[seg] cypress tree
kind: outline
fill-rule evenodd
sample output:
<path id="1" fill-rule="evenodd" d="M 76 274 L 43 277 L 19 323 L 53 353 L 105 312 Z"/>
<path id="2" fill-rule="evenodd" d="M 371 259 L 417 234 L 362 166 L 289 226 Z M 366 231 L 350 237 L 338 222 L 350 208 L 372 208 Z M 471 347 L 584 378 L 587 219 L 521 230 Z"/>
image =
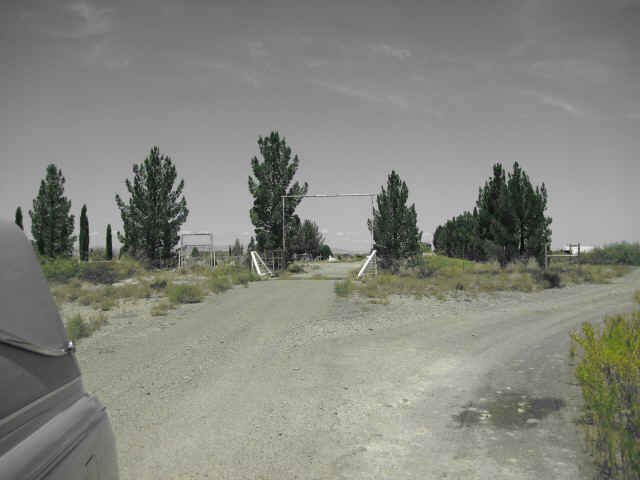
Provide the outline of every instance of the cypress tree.
<path id="1" fill-rule="evenodd" d="M 24 230 L 23 223 L 23 217 L 21 207 L 17 207 L 15 214 L 15 224 L 22 230 Z"/>
<path id="2" fill-rule="evenodd" d="M 106 260 L 112 260 L 113 256 L 112 243 L 112 237 L 111 226 L 112 225 L 108 224 L 106 230 Z"/>
<path id="3" fill-rule="evenodd" d="M 87 209 L 86 204 L 81 208 L 80 222 L 79 245 L 79 255 L 81 261 L 88 261 L 89 257 L 89 224 L 87 214 Z"/>

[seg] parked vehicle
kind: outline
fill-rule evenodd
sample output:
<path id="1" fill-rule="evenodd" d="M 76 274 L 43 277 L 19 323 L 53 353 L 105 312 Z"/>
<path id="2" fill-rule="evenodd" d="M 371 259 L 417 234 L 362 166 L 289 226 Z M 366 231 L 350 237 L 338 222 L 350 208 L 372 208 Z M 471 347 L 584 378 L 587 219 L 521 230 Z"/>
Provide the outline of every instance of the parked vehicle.
<path id="1" fill-rule="evenodd" d="M 114 435 L 105 408 L 98 399 L 85 391 L 75 353 L 75 346 L 69 340 L 32 246 L 21 230 L 11 223 L 0 220 L 0 479 L 14 480 L 48 479 L 54 480 L 97 479 L 104 480 L 119 479 Z"/>

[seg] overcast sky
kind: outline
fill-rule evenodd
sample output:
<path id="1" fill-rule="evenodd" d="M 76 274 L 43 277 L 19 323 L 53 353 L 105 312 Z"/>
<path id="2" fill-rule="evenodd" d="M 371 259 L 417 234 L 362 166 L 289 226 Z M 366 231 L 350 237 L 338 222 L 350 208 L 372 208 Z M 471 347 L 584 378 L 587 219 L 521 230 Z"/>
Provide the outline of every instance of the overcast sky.
<path id="1" fill-rule="evenodd" d="M 77 224 L 82 204 L 87 203 L 91 229 L 99 233 L 93 245 L 103 246 L 106 224 L 122 229 L 113 195 L 125 193 L 124 181 L 155 144 L 173 159 L 183 180 L 190 214 L 184 229 L 213 231 L 216 244 L 228 244 L 238 237 L 246 244 L 252 231 L 248 213 L 252 203 L 247 186 L 250 158 L 258 153 L 256 139 L 278 129 L 301 159 L 297 179 L 310 183 L 310 193 L 378 192 L 393 167 L 407 183 L 426 241 L 439 223 L 474 206 L 479 186 L 487 179 L 495 161 L 510 166 L 518 160 L 536 184 L 544 181 L 549 191 L 554 247 L 571 241 L 594 245 L 623 240 L 640 241 L 640 1 L 605 0 L 566 1 L 550 0 L 369 2 L 227 1 L 178 2 L 135 0 L 105 2 L 21 1 L 3 2 L 0 30 L 0 162 L 0 216 L 12 219 L 17 205 L 23 207 L 27 231 L 30 227 L 28 213 L 48 163 L 61 167 Z M 298 213 L 319 223 L 333 247 L 368 249 L 369 236 L 365 224 L 370 208 L 368 199 L 305 200 Z"/>

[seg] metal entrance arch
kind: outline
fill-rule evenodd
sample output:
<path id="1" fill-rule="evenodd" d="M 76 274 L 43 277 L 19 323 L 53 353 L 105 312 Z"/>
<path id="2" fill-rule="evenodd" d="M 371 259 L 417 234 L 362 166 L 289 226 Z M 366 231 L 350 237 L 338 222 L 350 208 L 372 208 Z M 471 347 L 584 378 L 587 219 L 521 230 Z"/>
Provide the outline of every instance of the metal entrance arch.
<path id="1" fill-rule="evenodd" d="M 286 232 L 285 209 L 285 198 L 321 198 L 344 197 L 370 197 L 371 203 L 371 221 L 373 225 L 374 211 L 374 198 L 376 194 L 372 193 L 349 193 L 345 194 L 322 194 L 300 195 L 281 195 L 282 203 L 282 237 L 283 259 L 283 264 L 286 264 Z M 373 250 L 373 230 L 371 230 L 371 250 Z"/>

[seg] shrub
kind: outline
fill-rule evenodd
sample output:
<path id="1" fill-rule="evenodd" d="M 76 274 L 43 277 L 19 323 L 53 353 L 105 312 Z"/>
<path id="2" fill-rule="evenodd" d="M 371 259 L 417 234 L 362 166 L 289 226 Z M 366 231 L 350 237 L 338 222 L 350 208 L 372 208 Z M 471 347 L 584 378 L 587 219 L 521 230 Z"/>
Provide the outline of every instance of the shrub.
<path id="1" fill-rule="evenodd" d="M 210 278 L 208 284 L 210 290 L 214 293 L 219 294 L 233 287 L 230 279 L 225 276 L 215 276 Z"/>
<path id="2" fill-rule="evenodd" d="M 111 297 L 105 297 L 100 301 L 99 305 L 99 309 L 103 311 L 108 311 L 112 309 L 116 306 L 117 303 L 115 299 Z"/>
<path id="3" fill-rule="evenodd" d="M 168 284 L 167 280 L 165 279 L 156 279 L 150 284 L 150 288 L 154 290 L 162 290 L 166 288 Z"/>
<path id="4" fill-rule="evenodd" d="M 165 301 L 157 303 L 151 307 L 151 315 L 154 316 L 162 316 L 167 315 L 168 311 L 174 306 L 169 302 Z"/>
<path id="5" fill-rule="evenodd" d="M 305 273 L 303 266 L 297 263 L 293 263 L 288 267 L 288 271 L 292 273 Z"/>
<path id="6" fill-rule="evenodd" d="M 582 334 L 570 333 L 572 339 L 582 347 L 583 353 L 575 374 L 582 388 L 586 411 L 590 420 L 589 424 L 585 425 L 587 441 L 593 449 L 594 458 L 603 474 L 608 478 L 640 478 L 640 443 L 638 439 L 640 427 L 640 310 L 630 315 L 605 316 L 605 321 L 601 332 L 588 322 L 583 323 Z"/>
<path id="7" fill-rule="evenodd" d="M 258 275 L 252 272 L 246 271 L 244 272 L 239 272 L 233 275 L 232 278 L 233 284 L 238 284 L 242 285 L 246 288 L 248 288 L 248 284 L 252 281 L 256 281 L 259 279 Z"/>
<path id="8" fill-rule="evenodd" d="M 544 272 L 543 275 L 543 280 L 548 287 L 546 288 L 559 288 L 561 285 L 561 279 L 559 274 L 554 272 Z"/>
<path id="9" fill-rule="evenodd" d="M 341 297 L 346 297 L 352 293 L 353 289 L 353 283 L 351 279 L 347 277 L 347 279 L 336 282 L 334 286 L 334 290 L 336 294 Z"/>
<path id="10" fill-rule="evenodd" d="M 636 302 L 636 303 L 640 304 L 640 290 L 636 290 L 634 294 L 634 299 Z"/>
<path id="11" fill-rule="evenodd" d="M 98 330 L 103 327 L 103 326 L 108 324 L 107 316 L 103 313 L 99 313 L 93 317 L 90 321 L 89 325 L 90 333 L 91 333 Z"/>
<path id="12" fill-rule="evenodd" d="M 52 282 L 58 282 L 65 283 L 78 275 L 80 271 L 80 264 L 76 259 L 72 259 L 59 257 L 54 259 L 50 259 L 43 257 L 41 259 L 41 267 L 47 281 Z"/>
<path id="13" fill-rule="evenodd" d="M 93 262 L 91 263 L 86 263 L 82 264 L 81 273 L 81 278 L 95 284 L 112 284 L 119 280 L 117 271 L 113 262 Z"/>
<path id="14" fill-rule="evenodd" d="M 629 265 L 640 266 L 640 243 L 633 243 L 621 242 L 608 245 L 602 248 L 597 248 L 590 252 L 582 254 L 577 258 L 578 263 L 583 263 L 599 265 Z"/>
<path id="15" fill-rule="evenodd" d="M 80 314 L 76 314 L 65 324 L 65 328 L 68 336 L 70 340 L 75 341 L 81 338 L 88 337 L 91 332 L 88 324 L 84 320 Z"/>
<path id="16" fill-rule="evenodd" d="M 175 304 L 196 303 L 201 302 L 203 294 L 198 286 L 189 284 L 171 284 L 167 289 L 167 294 L 170 301 Z"/>

